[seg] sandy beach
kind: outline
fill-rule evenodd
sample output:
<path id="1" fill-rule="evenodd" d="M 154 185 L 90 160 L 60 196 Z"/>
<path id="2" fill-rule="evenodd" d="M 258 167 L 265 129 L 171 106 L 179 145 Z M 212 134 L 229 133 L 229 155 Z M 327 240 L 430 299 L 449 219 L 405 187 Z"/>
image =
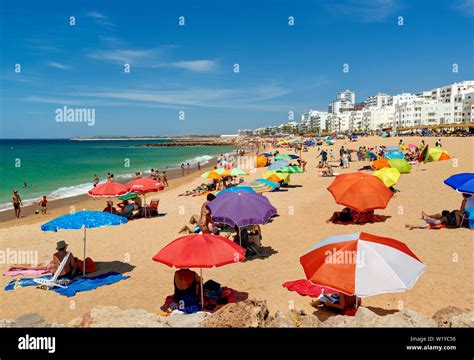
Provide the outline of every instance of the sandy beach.
<path id="1" fill-rule="evenodd" d="M 473 155 L 474 138 L 444 137 L 442 146 L 453 156 L 451 160 L 422 164 L 400 178 L 397 187 L 400 191 L 392 199 L 387 208 L 375 213 L 390 216 L 385 222 L 365 225 L 345 225 L 325 224 L 328 218 L 341 208 L 326 189 L 333 179 L 318 177 L 317 161 L 318 148 L 312 148 L 301 156 L 308 161 L 305 173 L 291 175 L 292 188 L 285 192 L 264 193 L 281 215 L 262 227 L 262 246 L 271 247 L 272 256 L 204 271 L 204 277 L 245 293 L 251 298 L 266 300 L 270 311 L 292 307 L 314 313 L 309 297 L 303 297 L 282 287 L 283 282 L 305 278 L 298 258 L 326 236 L 363 231 L 399 240 L 407 244 L 428 268 L 412 289 L 402 293 L 384 294 L 363 299 L 363 304 L 381 313 L 406 308 L 431 316 L 439 309 L 449 305 L 474 309 L 474 256 L 473 233 L 468 229 L 408 230 L 403 225 L 418 223 L 422 210 L 432 213 L 459 208 L 462 199 L 460 194 L 443 184 L 443 180 L 453 174 L 474 171 Z M 172 186 L 161 193 L 147 195 L 147 198 L 156 197 L 160 199 L 159 211 L 167 215 L 149 219 L 134 220 L 123 226 L 89 230 L 87 255 L 99 264 L 100 270 L 119 271 L 131 277 L 127 280 L 68 298 L 32 287 L 1 292 L 0 318 L 15 318 L 23 314 L 37 312 L 48 321 L 65 323 L 100 305 L 115 305 L 124 309 L 137 308 L 160 314 L 165 297 L 173 292 L 173 269 L 152 261 L 152 257 L 164 246 L 179 236 L 178 230 L 192 214 L 198 213 L 204 200 L 204 196 L 190 197 L 177 195 L 198 185 L 204 180 L 196 174 L 170 181 Z M 39 225 L 57 216 L 69 212 L 69 203 L 51 210 L 47 216 L 31 215 L 19 220 L 11 220 L 0 223 L 0 249 L 38 251 L 40 261 L 50 260 L 57 241 L 64 240 L 70 244 L 69 249 L 75 256 L 82 257 L 83 245 L 81 231 L 42 232 Z M 339 139 L 333 147 L 336 154 L 341 145 L 355 149 L 360 146 L 397 145 L 400 138 L 364 137 L 353 143 Z M 78 209 L 101 210 L 106 200 L 82 199 L 73 205 Z M 351 162 L 349 169 L 336 169 L 340 173 L 352 172 L 369 162 Z M 406 143 L 420 144 L 421 138 L 403 137 Z M 245 179 L 258 178 L 263 169 L 258 169 Z M 13 278 L 2 276 L 1 283 L 3 288 Z M 0 270 L 3 274 L 11 264 L 0 264 Z M 433 145 L 437 138 L 424 138 L 428 145 Z"/>

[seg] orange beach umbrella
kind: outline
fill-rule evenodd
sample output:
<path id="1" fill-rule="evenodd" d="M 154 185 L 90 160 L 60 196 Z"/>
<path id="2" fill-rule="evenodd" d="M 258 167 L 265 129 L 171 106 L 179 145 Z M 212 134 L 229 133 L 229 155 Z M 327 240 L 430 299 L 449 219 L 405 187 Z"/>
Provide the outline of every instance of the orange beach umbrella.
<path id="1" fill-rule="evenodd" d="M 385 209 L 394 193 L 387 188 L 381 180 L 375 176 L 360 172 L 337 175 L 335 179 L 327 189 L 333 196 L 337 204 L 346 206 L 356 211 L 361 212 L 377 209 Z"/>

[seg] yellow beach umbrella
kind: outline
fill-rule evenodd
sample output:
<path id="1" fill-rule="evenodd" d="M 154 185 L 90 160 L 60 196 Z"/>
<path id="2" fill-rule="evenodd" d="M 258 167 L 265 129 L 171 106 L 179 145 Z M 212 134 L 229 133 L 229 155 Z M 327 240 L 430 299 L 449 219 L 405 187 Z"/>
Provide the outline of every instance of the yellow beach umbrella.
<path id="1" fill-rule="evenodd" d="M 214 171 L 208 171 L 201 175 L 202 178 L 217 179 L 221 179 L 221 175 L 220 175 Z"/>
<path id="2" fill-rule="evenodd" d="M 268 170 L 262 173 L 262 175 L 263 178 L 270 180 L 269 178 L 273 176 L 275 176 L 284 181 L 284 183 L 289 183 L 290 179 L 290 174 L 288 173 L 280 173 L 273 170 Z"/>
<path id="3" fill-rule="evenodd" d="M 377 177 L 388 187 L 390 187 L 396 185 L 401 175 L 399 171 L 395 168 L 383 168 L 381 169 L 376 171 L 373 175 Z"/>

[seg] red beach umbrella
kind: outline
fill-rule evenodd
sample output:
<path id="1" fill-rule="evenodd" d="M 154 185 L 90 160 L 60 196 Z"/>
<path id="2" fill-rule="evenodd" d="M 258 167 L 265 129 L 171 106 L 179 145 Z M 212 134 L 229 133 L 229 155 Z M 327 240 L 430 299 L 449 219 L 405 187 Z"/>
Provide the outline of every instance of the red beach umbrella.
<path id="1" fill-rule="evenodd" d="M 152 258 L 154 261 L 159 262 L 171 267 L 182 268 L 201 268 L 201 304 L 203 307 L 203 291 L 202 268 L 208 268 L 217 267 L 242 261 L 245 255 L 245 249 L 225 237 L 209 234 L 194 234 L 181 237 L 173 241 L 167 245 Z"/>
<path id="2" fill-rule="evenodd" d="M 141 178 L 132 181 L 127 184 L 128 191 L 143 194 L 150 192 L 154 192 L 159 191 L 164 189 L 164 185 L 157 181 L 150 178 Z"/>
<path id="3" fill-rule="evenodd" d="M 138 193 L 144 195 L 144 201 L 146 206 L 146 198 L 145 194 L 151 192 L 155 192 L 160 191 L 164 189 L 164 185 L 157 181 L 150 178 L 141 178 L 132 181 L 128 183 L 127 187 L 130 192 Z M 145 206 L 145 218 L 148 212 Z"/>
<path id="4" fill-rule="evenodd" d="M 333 196 L 337 204 L 346 206 L 356 211 L 361 212 L 378 209 L 385 209 L 394 193 L 387 188 L 381 180 L 375 176 L 360 172 L 337 175 L 335 179 L 327 189 Z"/>
<path id="5" fill-rule="evenodd" d="M 108 182 L 98 185 L 95 187 L 88 191 L 88 194 L 94 197 L 114 197 L 122 195 L 128 192 L 127 186 L 124 185 L 120 183 L 114 182 Z"/>

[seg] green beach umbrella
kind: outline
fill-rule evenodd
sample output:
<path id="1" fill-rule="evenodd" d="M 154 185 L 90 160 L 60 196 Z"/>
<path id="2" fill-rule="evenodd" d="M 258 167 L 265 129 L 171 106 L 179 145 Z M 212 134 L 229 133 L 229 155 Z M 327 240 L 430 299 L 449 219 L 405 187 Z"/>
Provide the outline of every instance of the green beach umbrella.
<path id="1" fill-rule="evenodd" d="M 280 154 L 276 156 L 275 159 L 276 160 L 292 160 L 292 157 L 288 156 L 290 155 L 284 154 Z"/>
<path id="2" fill-rule="evenodd" d="M 230 170 L 230 175 L 233 176 L 239 176 L 248 175 L 248 173 L 247 173 L 239 167 L 237 167 Z"/>
<path id="3" fill-rule="evenodd" d="M 118 199 L 123 201 L 124 200 L 134 200 L 137 196 L 138 198 L 138 194 L 136 193 L 128 193 L 120 196 L 118 196 Z"/>
<path id="4" fill-rule="evenodd" d="M 410 173 L 411 169 L 411 166 L 406 160 L 402 159 L 390 159 L 389 162 L 392 168 L 394 168 L 398 170 L 401 174 L 406 173 Z"/>
<path id="5" fill-rule="evenodd" d="M 285 166 L 287 167 L 283 167 L 276 170 L 278 174 L 279 173 L 303 173 L 303 171 L 299 168 L 296 166 Z"/>

